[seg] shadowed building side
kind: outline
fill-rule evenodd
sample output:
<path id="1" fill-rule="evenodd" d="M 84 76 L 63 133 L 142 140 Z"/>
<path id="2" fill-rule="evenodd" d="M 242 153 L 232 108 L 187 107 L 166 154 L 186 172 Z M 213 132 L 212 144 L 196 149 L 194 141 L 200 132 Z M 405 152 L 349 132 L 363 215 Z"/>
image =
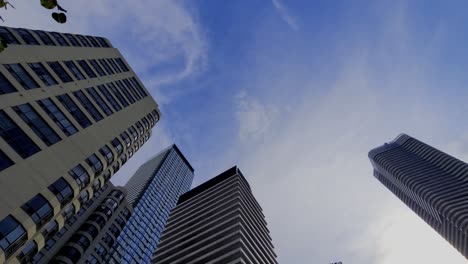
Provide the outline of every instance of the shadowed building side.
<path id="1" fill-rule="evenodd" d="M 172 211 L 159 245 L 153 257 L 153 263 L 159 264 L 180 263 L 259 263 L 277 264 L 276 258 L 266 222 L 260 206 L 255 199 L 247 182 L 238 168 L 234 167 L 189 191 L 180 197 L 176 208 Z"/>

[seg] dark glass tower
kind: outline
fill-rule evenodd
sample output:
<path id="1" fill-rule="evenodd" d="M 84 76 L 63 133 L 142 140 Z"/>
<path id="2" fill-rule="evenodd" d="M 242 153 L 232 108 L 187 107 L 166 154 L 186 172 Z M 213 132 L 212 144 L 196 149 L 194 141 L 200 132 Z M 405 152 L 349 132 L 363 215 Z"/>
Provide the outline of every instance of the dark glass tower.
<path id="1" fill-rule="evenodd" d="M 158 245 L 159 239 L 171 210 L 175 206 L 180 195 L 189 190 L 193 179 L 193 169 L 176 145 L 175 144 L 163 151 L 141 166 L 128 182 L 125 187 L 128 191 L 128 201 L 134 207 L 134 211 L 117 240 L 107 258 L 107 263 L 150 263 L 152 254 Z"/>
<path id="2" fill-rule="evenodd" d="M 457 159 L 407 135 L 403 134 L 392 141 L 370 151 L 369 157 L 374 168 L 374 176 L 380 181 L 449 242 L 468 259 L 468 164 Z"/>
<path id="3" fill-rule="evenodd" d="M 238 168 L 233 167 L 181 196 L 176 207 L 172 212 L 152 262 L 158 264 L 186 263 L 199 264 L 211 263 L 226 264 L 259 263 L 270 264 L 277 264 L 276 258 L 266 222 L 260 206 L 255 199 L 249 185 Z"/>

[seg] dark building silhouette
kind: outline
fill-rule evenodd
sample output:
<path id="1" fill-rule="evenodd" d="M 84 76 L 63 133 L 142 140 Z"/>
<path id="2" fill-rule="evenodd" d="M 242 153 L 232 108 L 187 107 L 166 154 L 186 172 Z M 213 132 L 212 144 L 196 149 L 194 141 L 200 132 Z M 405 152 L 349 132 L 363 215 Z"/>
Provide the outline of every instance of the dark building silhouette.
<path id="1" fill-rule="evenodd" d="M 249 185 L 238 168 L 235 166 L 184 194 L 180 197 L 177 205 L 171 213 L 163 235 L 153 258 L 153 263 L 161 264 L 176 263 L 221 263 L 225 264 L 244 263 L 254 263 L 277 264 L 276 257 L 261 207 L 254 198 Z"/>
<path id="2" fill-rule="evenodd" d="M 468 259 L 468 164 L 455 158 L 405 134 L 401 134 L 394 140 L 370 151 L 369 157 L 374 168 L 374 176 L 381 182 L 449 242 Z"/>

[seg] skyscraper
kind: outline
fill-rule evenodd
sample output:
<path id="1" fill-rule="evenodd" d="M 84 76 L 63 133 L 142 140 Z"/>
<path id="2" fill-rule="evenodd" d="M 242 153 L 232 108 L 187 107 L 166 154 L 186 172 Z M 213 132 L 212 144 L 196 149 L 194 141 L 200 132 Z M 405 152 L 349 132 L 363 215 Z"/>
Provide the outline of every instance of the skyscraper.
<path id="1" fill-rule="evenodd" d="M 128 191 L 128 200 L 133 207 L 134 211 L 116 242 L 107 259 L 107 263 L 150 263 L 152 255 L 158 244 L 160 236 L 163 230 L 171 209 L 175 206 L 180 195 L 189 190 L 193 179 L 193 169 L 176 145 L 172 145 L 142 165 L 130 179 L 125 187 Z"/>
<path id="2" fill-rule="evenodd" d="M 260 206 L 255 199 L 248 183 L 238 168 L 234 167 L 217 176 L 182 195 L 179 199 L 177 205 L 172 211 L 160 242 L 153 258 L 153 263 L 159 264 L 180 263 L 200 264 L 205 263 L 234 264 L 241 263 L 255 263 L 276 264 L 277 262 L 273 247 L 265 219 Z"/>
<path id="3" fill-rule="evenodd" d="M 152 127 L 159 121 L 160 112 L 156 103 L 119 52 L 105 38 L 26 29 L 0 27 L 0 35 L 10 45 L 0 55 L 0 232 L 0 263 L 16 261 L 16 256 L 33 240 L 40 251 L 45 245 L 45 229 L 55 222 L 59 231 L 65 222 L 77 212 L 84 202 L 79 197 L 92 197 L 150 136 Z"/>
<path id="4" fill-rule="evenodd" d="M 374 176 L 441 235 L 468 259 L 468 164 L 461 161 L 422 142 L 405 134 L 401 134 L 394 140 L 370 151 L 369 157 L 374 168 Z"/>

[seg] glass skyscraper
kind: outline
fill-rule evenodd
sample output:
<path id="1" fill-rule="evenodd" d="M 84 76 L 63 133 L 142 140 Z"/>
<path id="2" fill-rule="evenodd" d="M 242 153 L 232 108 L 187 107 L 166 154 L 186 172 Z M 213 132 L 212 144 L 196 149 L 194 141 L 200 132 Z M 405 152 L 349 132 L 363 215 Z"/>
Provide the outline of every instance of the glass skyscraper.
<path id="1" fill-rule="evenodd" d="M 128 191 L 128 201 L 133 206 L 134 210 L 131 216 L 106 259 L 108 263 L 150 263 L 152 255 L 156 248 L 168 217 L 171 210 L 176 206 L 179 196 L 189 190 L 194 176 L 193 169 L 176 145 L 173 145 L 158 154 L 140 167 L 125 186 Z"/>
<path id="2" fill-rule="evenodd" d="M 461 253 L 468 258 L 468 180 L 468 164 L 455 158 L 405 134 L 401 134 L 394 140 L 370 151 L 369 157 L 374 168 L 374 176 L 450 243 Z"/>

